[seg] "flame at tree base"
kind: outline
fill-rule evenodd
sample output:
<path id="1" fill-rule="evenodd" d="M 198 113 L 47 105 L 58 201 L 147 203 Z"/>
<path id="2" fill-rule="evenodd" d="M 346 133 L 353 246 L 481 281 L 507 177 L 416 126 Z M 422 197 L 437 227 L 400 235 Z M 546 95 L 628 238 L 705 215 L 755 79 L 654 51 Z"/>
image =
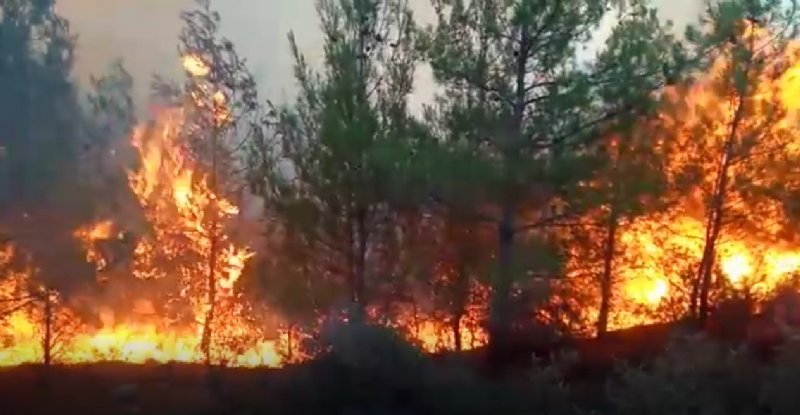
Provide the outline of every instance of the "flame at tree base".
<path id="1" fill-rule="evenodd" d="M 200 328 L 167 329 L 159 328 L 158 324 L 136 323 L 120 323 L 94 330 L 79 326 L 74 334 L 65 333 L 69 338 L 66 342 L 54 344 L 54 361 L 59 364 L 80 364 L 102 362 L 122 362 L 134 364 L 142 364 L 150 362 L 165 363 L 175 362 L 182 363 L 205 363 L 205 356 L 200 350 Z M 21 313 L 10 317 L 6 322 L 8 331 L 13 332 L 12 346 L 0 349 L 0 366 L 15 366 L 28 363 L 39 363 L 44 361 L 43 327 Z M 279 340 L 265 340 L 239 353 L 229 350 L 214 350 L 212 354 L 225 356 L 215 363 L 232 367 L 281 367 L 283 363 L 283 355 L 279 349 Z"/>

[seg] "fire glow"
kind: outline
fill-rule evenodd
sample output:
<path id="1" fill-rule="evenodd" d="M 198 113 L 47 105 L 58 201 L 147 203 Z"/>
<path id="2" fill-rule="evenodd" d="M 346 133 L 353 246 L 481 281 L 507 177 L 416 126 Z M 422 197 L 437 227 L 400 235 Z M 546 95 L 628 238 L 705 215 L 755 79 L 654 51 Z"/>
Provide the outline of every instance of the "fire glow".
<path id="1" fill-rule="evenodd" d="M 53 299 L 54 320 L 52 330 L 62 337 L 52 344 L 54 361 L 69 364 L 103 361 L 146 362 L 202 362 L 206 359 L 200 348 L 203 319 L 209 306 L 201 284 L 209 270 L 205 262 L 191 259 L 193 254 L 206 255 L 209 242 L 206 215 L 213 208 L 223 220 L 238 214 L 237 208 L 226 200 L 210 192 L 203 175 L 195 170 L 180 141 L 182 114 L 179 109 L 164 109 L 157 117 L 152 127 L 139 127 L 133 135 L 132 142 L 140 157 L 140 168 L 129 173 L 130 188 L 137 197 L 151 228 L 149 234 L 138 241 L 130 270 L 139 281 L 174 279 L 177 290 L 168 300 L 181 304 L 178 309 L 185 314 L 180 323 L 170 322 L 157 314 L 152 300 L 140 297 L 133 302 L 130 315 L 119 316 L 109 307 L 97 306 L 99 325 L 91 326 L 81 321 L 57 295 Z M 235 292 L 234 287 L 252 253 L 222 235 L 218 238 L 217 318 L 211 350 L 212 362 L 234 366 L 281 366 L 281 359 L 276 339 L 266 339 L 262 330 L 244 317 L 255 312 Z M 44 315 L 38 296 L 29 293 L 30 275 L 34 269 L 3 281 L 3 297 L 34 298 L 8 317 L 0 328 L 4 346 L 0 351 L 0 364 L 5 366 L 42 361 L 44 352 L 42 337 Z M 98 247 L 100 243 L 118 239 L 113 222 L 104 220 L 76 231 L 75 236 L 85 247 L 87 261 L 96 265 L 99 273 L 113 272 L 107 258 Z M 11 255 L 10 247 L 3 257 L 7 261 Z M 164 266 L 173 261 L 177 266 Z"/>
<path id="2" fill-rule="evenodd" d="M 148 228 L 136 242 L 130 264 L 120 267 L 99 249 L 99 244 L 122 239 L 118 223 L 104 219 L 74 232 L 86 251 L 86 258 L 112 285 L 121 271 L 142 284 L 154 284 L 154 288 L 137 292 L 124 315 L 100 304 L 95 309 L 97 325 L 82 321 L 67 299 L 34 283 L 35 267 L 13 272 L 0 283 L 0 297 L 13 299 L 2 306 L 13 311 L 0 322 L 0 367 L 39 362 L 44 359 L 43 326 L 47 318 L 43 303 L 52 308 L 54 362 L 72 364 L 104 361 L 197 363 L 207 361 L 201 347 L 203 327 L 209 307 L 205 275 L 216 271 L 216 308 L 210 360 L 230 366 L 282 366 L 284 355 L 300 355 L 283 349 L 287 332 L 266 333 L 262 323 L 266 312 L 237 292 L 237 284 L 253 252 L 224 232 L 217 233 L 217 259 L 212 266 L 204 259 L 210 250 L 208 216 L 212 212 L 223 223 L 240 213 L 236 205 L 210 190 L 205 173 L 198 170 L 184 147 L 181 131 L 184 113 L 178 108 L 161 109 L 152 124 L 139 126 L 130 139 L 139 157 L 139 167 L 129 172 L 128 183 L 146 218 Z M 695 269 L 703 253 L 705 211 L 697 208 L 700 195 L 688 193 L 672 209 L 621 224 L 615 266 L 616 291 L 609 327 L 623 328 L 660 319 L 656 312 L 672 300 L 686 297 L 676 287 L 686 284 L 681 274 Z M 764 295 L 800 269 L 800 245 L 780 235 L 787 220 L 777 202 L 760 207 L 762 233 L 748 233 L 746 229 L 727 229 L 717 252 L 718 271 L 732 287 Z M 682 110 L 663 119 L 686 148 L 683 153 L 671 155 L 667 170 L 677 171 L 702 149 L 691 146 L 714 146 L 725 132 L 715 132 L 699 139 L 688 134 L 701 113 L 728 114 L 730 104 L 716 96 L 711 82 L 727 62 L 723 53 L 707 76 L 689 87 L 668 89 L 664 97 L 682 102 Z M 460 326 L 434 315 L 421 316 L 404 309 L 394 325 L 428 351 L 456 348 L 452 327 L 459 327 L 459 342 L 465 350 L 485 344 L 487 336 L 480 327 L 487 296 L 485 287 L 479 287 Z M 786 152 L 800 152 L 796 135 L 800 112 L 800 44 L 789 48 L 780 64 L 789 66 L 779 77 L 760 80 L 755 95 L 757 100 L 779 100 L 787 112 L 774 126 L 775 130 L 794 131 L 793 142 L 783 143 Z M 184 69 L 192 76 L 205 77 L 211 72 L 208 64 L 195 55 L 183 58 Z M 7 245 L 0 250 L 0 267 L 11 261 L 15 246 Z M 585 306 L 581 311 L 588 322 L 596 318 L 597 307 Z M 228 98 L 221 94 L 214 94 L 214 107 L 224 107 Z M 586 264 L 569 263 L 566 268 L 569 273 Z M 582 282 L 575 276 L 578 286 L 596 286 L 596 281 Z M 715 164 L 710 159 L 703 173 L 710 173 Z M 228 112 L 216 110 L 222 121 L 229 118 Z"/>
<path id="3" fill-rule="evenodd" d="M 688 85 L 666 87 L 662 98 L 670 109 L 662 111 L 660 119 L 674 149 L 662 153 L 669 181 L 678 182 L 680 171 L 689 165 L 700 166 L 700 182 L 689 192 L 680 193 L 670 209 L 621 223 L 614 263 L 616 285 L 609 328 L 618 329 L 675 318 L 686 311 L 680 307 L 688 303 L 687 277 L 695 275 L 703 254 L 707 214 L 704 199 L 714 184 L 719 162 L 729 131 L 734 102 L 719 95 L 719 82 L 729 76 L 731 50 L 722 49 L 707 73 Z M 800 121 L 800 45 L 796 40 L 781 50 L 768 43 L 773 39 L 766 30 L 746 22 L 742 40 L 764 57 L 767 67 L 754 83 L 746 101 L 750 112 L 742 123 L 743 129 L 758 131 L 758 148 L 750 149 L 749 165 L 734 165 L 729 172 L 732 181 L 757 171 L 752 180 L 765 184 L 776 183 L 783 184 L 784 179 L 774 160 L 796 160 L 800 152 L 797 132 Z M 724 285 L 754 299 L 762 299 L 800 270 L 800 246 L 787 228 L 789 221 L 780 200 L 747 200 L 749 196 L 731 188 L 726 206 L 729 216 L 750 217 L 752 223 L 730 221 L 724 225 L 715 254 L 715 272 L 718 276 L 717 286 Z M 590 326 L 597 317 L 597 307 L 583 307 L 584 326 Z M 572 261 L 568 266 L 576 273 L 583 272 L 587 264 Z M 582 289 L 593 290 L 594 280 L 574 281 Z M 734 137 L 745 148 L 745 137 Z M 598 269 L 592 269 L 589 275 L 596 275 Z M 655 138 L 660 133 L 648 131 Z M 776 106 L 780 111 L 769 113 Z M 668 310 L 678 304 L 678 310 Z"/>

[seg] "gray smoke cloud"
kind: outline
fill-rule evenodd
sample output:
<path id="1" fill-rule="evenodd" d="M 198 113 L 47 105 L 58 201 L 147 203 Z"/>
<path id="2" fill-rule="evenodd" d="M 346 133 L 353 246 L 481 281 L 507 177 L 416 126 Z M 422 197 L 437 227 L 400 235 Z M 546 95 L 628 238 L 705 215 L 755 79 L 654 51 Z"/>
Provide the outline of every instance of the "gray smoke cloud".
<path id="1" fill-rule="evenodd" d="M 181 28 L 179 12 L 193 6 L 193 0 L 58 0 L 57 6 L 62 15 L 70 20 L 72 31 L 78 35 L 76 74 L 84 84 L 90 74 L 100 74 L 113 59 L 121 58 L 138 83 L 136 90 L 137 102 L 141 103 L 148 92 L 148 85 L 151 75 L 156 72 L 169 76 L 177 75 L 180 69 L 177 53 L 178 34 Z M 213 4 L 223 17 L 223 33 L 233 40 L 241 54 L 250 60 L 250 68 L 258 79 L 263 93 L 272 96 L 282 94 L 291 77 L 292 70 L 286 34 L 290 30 L 296 30 L 299 43 L 307 50 L 320 49 L 316 37 L 317 27 L 313 0 L 217 0 Z"/>
<path id="2" fill-rule="evenodd" d="M 58 0 L 57 5 L 60 12 L 71 21 L 72 29 L 78 36 L 77 76 L 84 84 L 90 74 L 100 74 L 114 58 L 122 58 L 137 81 L 136 101 L 141 104 L 146 96 L 151 75 L 156 72 L 169 76 L 179 74 L 179 63 L 177 57 L 177 38 L 181 25 L 178 12 L 193 6 L 193 0 Z M 235 43 L 239 51 L 250 63 L 250 68 L 258 80 L 262 95 L 277 101 L 283 101 L 293 94 L 292 61 L 286 35 L 291 29 L 295 32 L 299 45 L 312 62 L 320 58 L 322 42 L 319 33 L 314 0 L 215 0 L 212 5 L 221 13 L 223 21 L 222 32 Z M 653 0 L 664 17 L 672 20 L 680 27 L 696 18 L 702 5 L 701 0 Z M 418 19 L 424 22 L 431 19 L 432 15 L 428 0 L 410 0 Z M 429 74 L 421 73 L 420 82 L 429 82 Z"/>

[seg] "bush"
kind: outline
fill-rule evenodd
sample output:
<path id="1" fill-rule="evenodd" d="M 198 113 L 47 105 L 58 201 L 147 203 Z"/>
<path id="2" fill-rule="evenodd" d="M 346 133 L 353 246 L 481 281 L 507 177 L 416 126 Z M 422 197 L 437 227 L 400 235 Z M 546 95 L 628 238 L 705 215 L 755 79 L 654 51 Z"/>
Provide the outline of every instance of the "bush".
<path id="1" fill-rule="evenodd" d="M 796 391 L 800 381 L 800 341 L 795 340 L 785 344 L 781 347 L 776 361 L 768 370 L 764 377 L 761 399 L 764 405 L 770 408 L 772 415 L 794 415 L 800 413 L 800 394 Z"/>
<path id="2" fill-rule="evenodd" d="M 548 366 L 543 365 L 537 360 L 532 368 L 528 377 L 528 384 L 529 394 L 527 400 L 527 406 L 531 407 L 535 413 L 554 415 L 574 413 L 576 406 L 572 401 L 572 397 L 570 391 L 564 382 L 562 376 L 562 369 L 558 366 L 559 360 Z"/>
<path id="3" fill-rule="evenodd" d="M 318 360 L 299 366 L 281 370 L 276 382 L 265 389 L 265 412 L 276 414 L 366 414 L 513 415 L 517 414 L 574 415 L 590 407 L 605 415 L 743 415 L 757 414 L 790 415 L 800 413 L 800 396 L 795 389 L 800 381 L 800 343 L 785 344 L 776 363 L 769 365 L 755 360 L 743 349 L 730 349 L 726 345 L 698 335 L 676 338 L 659 358 L 637 366 L 621 365 L 605 385 L 586 382 L 586 390 L 570 391 L 561 379 L 561 363 L 570 366 L 569 360 L 556 359 L 548 367 L 535 363 L 527 377 L 518 376 L 512 380 L 491 379 L 479 374 L 462 354 L 431 360 L 393 331 L 384 327 L 352 324 L 335 327 L 323 338 L 325 351 Z"/>
<path id="4" fill-rule="evenodd" d="M 753 414 L 759 412 L 760 368 L 741 350 L 731 350 L 703 338 L 695 336 L 676 341 L 668 348 L 667 352 L 647 367 L 622 366 L 617 377 L 608 382 L 608 395 L 611 413 L 617 415 L 664 415 L 699 414 L 706 415 Z"/>
<path id="5" fill-rule="evenodd" d="M 539 413 L 557 415 L 566 414 L 565 409 L 570 407 L 568 395 L 553 369 L 535 369 L 529 379 L 512 384 L 482 377 L 469 365 L 454 359 L 434 362 L 415 347 L 405 341 L 393 330 L 380 326 L 360 324 L 344 324 L 330 328 L 321 339 L 325 352 L 316 360 L 293 370 L 289 378 L 270 393 L 277 402 L 269 408 L 271 413 L 366 414 L 506 415 Z"/>
<path id="6" fill-rule="evenodd" d="M 416 380 L 414 376 L 426 366 L 427 361 L 420 350 L 408 343 L 395 331 L 385 327 L 376 325 L 352 323 L 335 325 L 324 334 L 323 344 L 327 351 L 327 355 L 322 358 L 332 359 L 341 364 L 364 375 L 391 382 L 403 382 L 409 380 Z M 412 379 L 406 379 L 410 374 Z"/>
<path id="7" fill-rule="evenodd" d="M 295 369 L 278 386 L 280 392 L 275 394 L 279 408 L 272 408 L 273 412 L 290 414 L 303 413 L 323 414 L 382 413 L 389 409 L 401 410 L 410 405 L 414 405 L 413 399 L 419 387 L 419 379 L 427 371 L 425 359 L 420 352 L 404 342 L 393 332 L 382 327 L 363 324 L 336 324 L 324 333 L 319 345 L 323 352 L 315 360 Z"/>

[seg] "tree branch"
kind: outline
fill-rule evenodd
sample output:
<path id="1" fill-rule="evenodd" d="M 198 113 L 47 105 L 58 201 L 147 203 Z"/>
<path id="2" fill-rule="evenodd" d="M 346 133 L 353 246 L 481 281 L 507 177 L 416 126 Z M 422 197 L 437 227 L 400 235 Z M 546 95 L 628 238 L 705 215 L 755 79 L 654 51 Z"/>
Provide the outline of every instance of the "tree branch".
<path id="1" fill-rule="evenodd" d="M 34 303 L 34 300 L 30 300 L 23 303 L 9 309 L 4 310 L 0 310 L 0 317 L 4 317 L 14 313 Z"/>

